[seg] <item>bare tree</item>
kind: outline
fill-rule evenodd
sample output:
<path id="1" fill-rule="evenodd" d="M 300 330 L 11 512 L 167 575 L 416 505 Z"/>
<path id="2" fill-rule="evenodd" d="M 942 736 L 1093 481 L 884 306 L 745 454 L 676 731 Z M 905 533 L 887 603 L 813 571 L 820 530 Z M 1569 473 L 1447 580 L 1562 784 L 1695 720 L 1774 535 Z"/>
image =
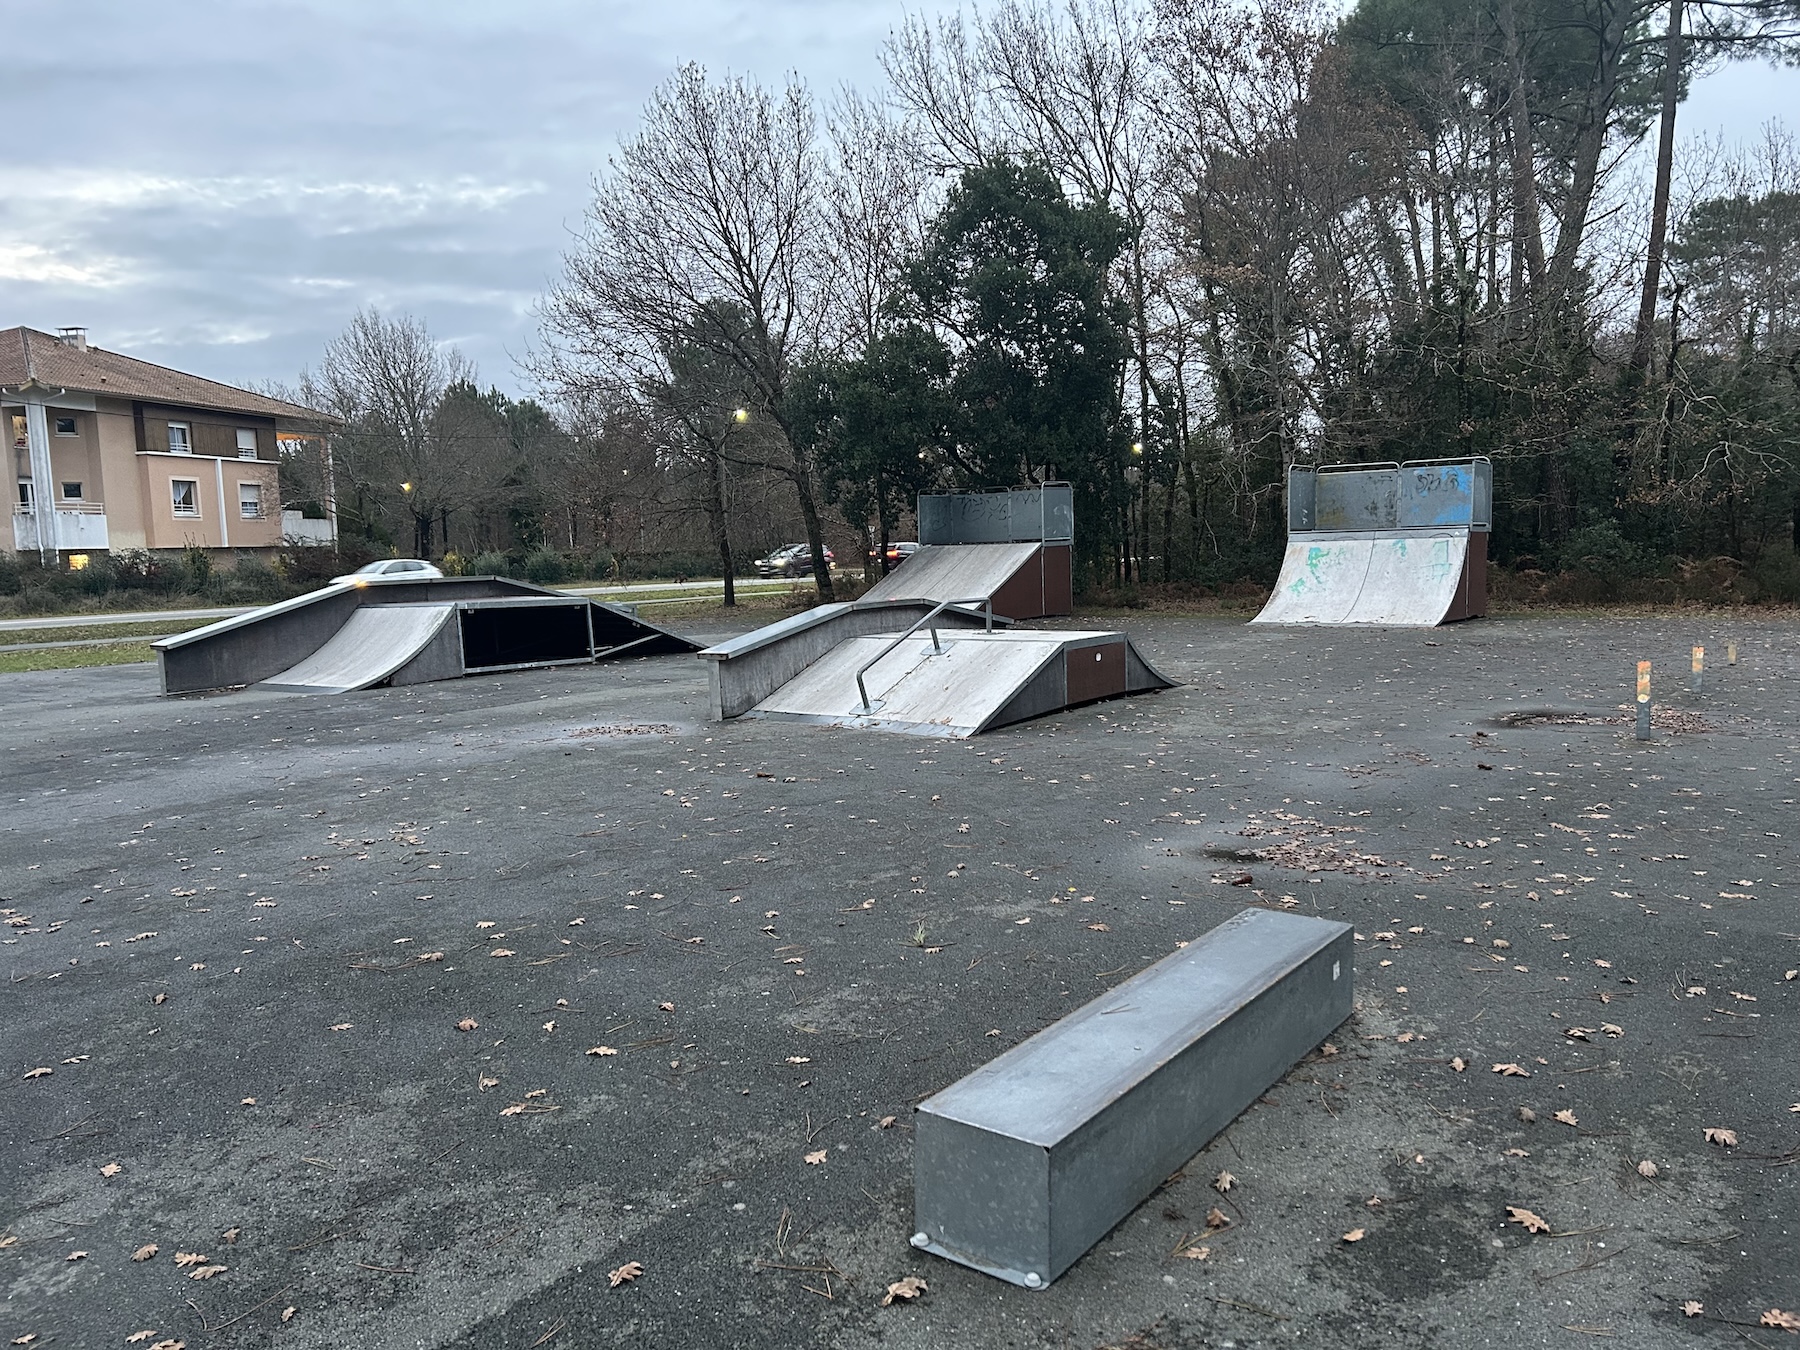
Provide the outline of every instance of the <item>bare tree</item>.
<path id="1" fill-rule="evenodd" d="M 437 529 L 453 513 L 493 495 L 503 472 L 504 429 L 464 400 L 448 400 L 455 389 L 473 393 L 474 367 L 458 350 L 437 344 L 422 321 L 404 315 L 390 320 L 372 308 L 358 312 L 343 332 L 328 344 L 318 373 L 302 377 L 308 400 L 341 420 L 335 459 L 340 510 L 348 504 L 365 526 L 396 510 L 411 521 L 414 554 L 429 557 Z"/>
<path id="2" fill-rule="evenodd" d="M 695 341 L 732 369 L 746 392 L 746 415 L 761 434 L 734 438 L 728 454 L 736 461 L 782 475 L 793 488 L 814 554 L 814 573 L 822 598 L 832 598 L 832 583 L 824 559 L 814 467 L 787 425 L 788 386 L 795 363 L 817 343 L 822 325 L 820 154 L 812 98 L 797 82 L 777 94 L 739 77 L 713 83 L 700 66 L 689 63 L 650 97 L 640 127 L 597 181 L 584 229 L 540 310 L 549 343 L 537 360 L 539 379 L 561 391 L 620 376 L 639 388 L 668 382 L 668 352 Z"/>

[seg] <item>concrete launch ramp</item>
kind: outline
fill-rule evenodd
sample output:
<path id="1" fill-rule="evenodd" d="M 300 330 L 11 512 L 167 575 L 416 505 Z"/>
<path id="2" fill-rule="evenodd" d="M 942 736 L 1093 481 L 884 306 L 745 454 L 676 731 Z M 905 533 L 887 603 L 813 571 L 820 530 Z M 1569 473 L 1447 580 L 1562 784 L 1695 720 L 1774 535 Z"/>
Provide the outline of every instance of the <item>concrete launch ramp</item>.
<path id="1" fill-rule="evenodd" d="M 1425 461 L 1403 465 L 1352 465 L 1290 469 L 1288 487 L 1289 539 L 1279 578 L 1270 599 L 1252 622 L 1273 624 L 1431 626 L 1486 614 L 1486 549 L 1491 500 L 1491 471 L 1486 459 L 1459 461 Z"/>
<path id="2" fill-rule="evenodd" d="M 700 645 L 640 619 L 626 609 L 504 578 L 467 577 L 332 584 L 307 594 L 153 643 L 165 694 L 204 692 L 258 684 L 298 692 L 343 692 L 379 684 L 410 684 L 513 669 L 585 663 L 618 656 L 695 652 Z"/>
<path id="3" fill-rule="evenodd" d="M 455 605 L 392 605 L 356 609 L 342 628 L 315 653 L 279 675 L 262 682 L 262 688 L 303 693 L 339 693 L 369 687 L 389 678 L 424 651 L 456 616 Z"/>
<path id="4" fill-rule="evenodd" d="M 747 715 L 960 739 L 1085 702 L 1169 687 L 1173 683 L 1153 670 L 1121 632 L 954 631 L 934 637 L 922 632 L 894 644 L 892 638 L 872 636 L 846 640 L 751 710 Z"/>

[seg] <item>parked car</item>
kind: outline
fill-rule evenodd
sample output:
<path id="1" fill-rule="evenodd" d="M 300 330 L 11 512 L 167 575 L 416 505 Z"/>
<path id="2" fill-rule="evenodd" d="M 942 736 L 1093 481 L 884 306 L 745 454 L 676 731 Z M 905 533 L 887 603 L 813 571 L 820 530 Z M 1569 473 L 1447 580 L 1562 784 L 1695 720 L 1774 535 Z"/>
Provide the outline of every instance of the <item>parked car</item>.
<path id="1" fill-rule="evenodd" d="M 753 565 L 760 576 L 769 577 L 798 577 L 810 575 L 812 570 L 810 547 L 805 543 L 788 545 L 773 551 L 766 557 L 756 560 Z M 824 550 L 824 558 L 828 569 L 835 563 L 835 556 L 832 550 L 828 546 Z"/>
<path id="2" fill-rule="evenodd" d="M 351 573 L 333 578 L 333 583 L 364 584 L 372 580 L 419 580 L 440 578 L 444 575 L 438 567 L 424 560 L 395 558 L 382 560 L 365 565 Z"/>
<path id="3" fill-rule="evenodd" d="M 887 546 L 885 557 L 890 570 L 904 562 L 919 550 L 920 545 L 915 541 L 894 541 Z"/>

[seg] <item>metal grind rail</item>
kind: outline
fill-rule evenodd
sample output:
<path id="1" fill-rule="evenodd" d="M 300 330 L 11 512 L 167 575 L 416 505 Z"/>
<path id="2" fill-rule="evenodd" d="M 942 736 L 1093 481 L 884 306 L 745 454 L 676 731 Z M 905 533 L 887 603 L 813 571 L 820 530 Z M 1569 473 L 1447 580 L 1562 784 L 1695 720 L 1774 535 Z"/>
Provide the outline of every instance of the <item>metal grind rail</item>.
<path id="1" fill-rule="evenodd" d="M 889 643 L 875 656 L 861 666 L 856 673 L 855 678 L 862 712 L 873 712 L 875 708 L 867 693 L 864 678 L 866 673 L 922 627 L 929 627 L 935 654 L 942 654 L 942 649 L 935 620 L 944 609 L 961 606 L 979 605 L 984 615 L 984 631 L 993 632 L 993 612 L 991 595 L 961 599 L 951 599 L 942 601 Z"/>

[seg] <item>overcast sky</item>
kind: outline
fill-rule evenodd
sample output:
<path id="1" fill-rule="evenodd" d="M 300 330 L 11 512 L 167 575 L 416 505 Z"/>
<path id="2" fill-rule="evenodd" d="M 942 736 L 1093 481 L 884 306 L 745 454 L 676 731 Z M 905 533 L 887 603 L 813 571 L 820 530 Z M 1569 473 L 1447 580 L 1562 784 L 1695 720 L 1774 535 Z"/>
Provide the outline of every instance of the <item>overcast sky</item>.
<path id="1" fill-rule="evenodd" d="M 581 217 L 591 179 L 654 85 L 684 59 L 774 82 L 792 68 L 823 94 L 844 82 L 878 88 L 880 44 L 908 7 L 902 0 L 587 0 L 176 0 L 94 0 L 57 8 L 59 40 L 17 20 L 25 0 L 8 0 L 14 19 L 0 76 L 0 126 L 6 129 L 0 193 L 0 326 L 86 324 L 95 344 L 234 383 L 293 379 L 360 305 L 413 313 L 477 361 L 483 381 L 523 393 L 515 360 L 532 336 L 531 308 Z M 1738 65 L 1701 82 L 1681 114 L 1686 128 L 1740 141 L 1800 102 L 1800 72 Z"/>

